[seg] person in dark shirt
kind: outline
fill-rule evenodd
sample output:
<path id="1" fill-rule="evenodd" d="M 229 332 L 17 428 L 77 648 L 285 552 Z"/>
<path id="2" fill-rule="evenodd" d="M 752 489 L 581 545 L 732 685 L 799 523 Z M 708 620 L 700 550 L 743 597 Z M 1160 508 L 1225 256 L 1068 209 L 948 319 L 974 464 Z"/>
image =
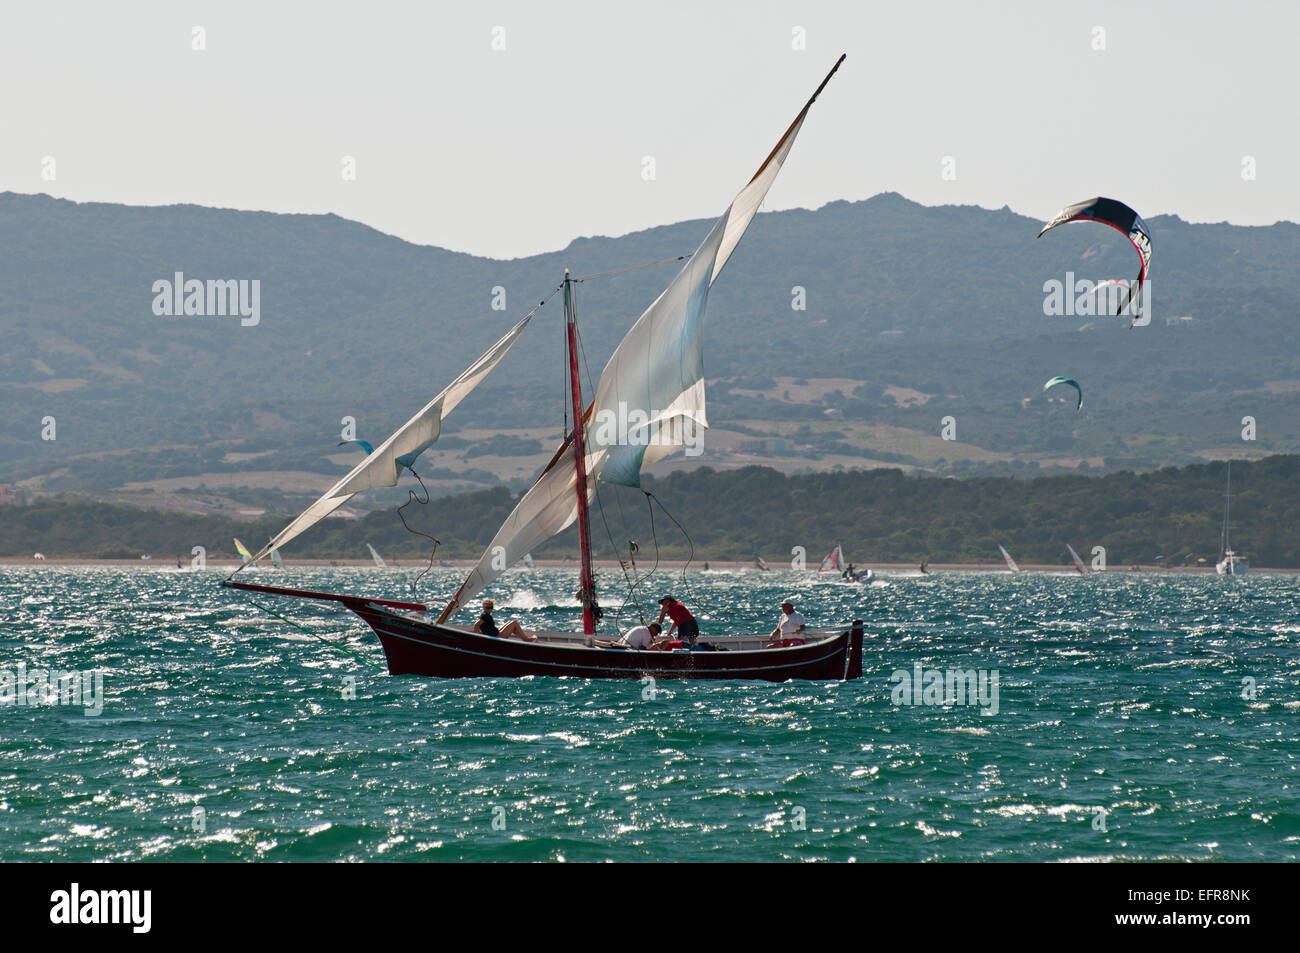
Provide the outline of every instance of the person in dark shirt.
<path id="1" fill-rule="evenodd" d="M 503 638 L 509 638 L 513 637 L 530 642 L 537 641 L 537 637 L 525 631 L 517 621 L 511 621 L 499 630 L 492 615 L 495 601 L 489 598 L 482 601 L 482 613 L 473 628 L 474 632 L 485 635 Z"/>
<path id="2" fill-rule="evenodd" d="M 696 645 L 699 632 L 698 623 L 690 612 L 681 602 L 670 596 L 665 596 L 660 599 L 661 611 L 657 622 L 661 625 L 665 617 L 671 618 L 672 623 L 667 638 L 671 640 L 675 630 L 678 639 L 692 646 Z"/>

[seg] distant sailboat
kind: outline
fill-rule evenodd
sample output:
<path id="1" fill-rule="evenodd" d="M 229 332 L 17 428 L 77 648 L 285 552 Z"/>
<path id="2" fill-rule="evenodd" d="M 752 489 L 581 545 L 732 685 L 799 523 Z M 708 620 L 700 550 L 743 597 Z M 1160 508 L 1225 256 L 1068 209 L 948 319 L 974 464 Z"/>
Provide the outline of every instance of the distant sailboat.
<path id="1" fill-rule="evenodd" d="M 869 568 L 859 571 L 853 571 L 851 564 L 847 563 L 843 555 L 841 546 L 837 544 L 835 548 L 824 558 L 819 568 L 819 572 L 838 572 L 843 581 L 867 584 L 875 579 L 874 571 Z"/>
<path id="2" fill-rule="evenodd" d="M 1080 574 L 1087 575 L 1089 570 L 1078 555 L 1067 542 L 1066 547 L 1073 561 L 1075 567 Z"/>
<path id="3" fill-rule="evenodd" d="M 752 555 L 753 559 L 752 566 L 761 571 L 768 571 L 770 568 L 760 555 L 755 545 L 751 544 Z"/>
<path id="4" fill-rule="evenodd" d="M 525 568 L 531 570 L 535 568 L 535 563 L 530 553 L 525 553 L 522 561 Z"/>
<path id="5" fill-rule="evenodd" d="M 1238 575 L 1245 574 L 1249 568 L 1248 562 L 1245 558 L 1234 553 L 1230 546 L 1230 504 L 1231 474 L 1229 461 L 1227 469 L 1227 482 L 1225 494 L 1225 511 L 1222 535 L 1221 558 L 1216 564 L 1216 572 L 1220 575 Z"/>
<path id="6" fill-rule="evenodd" d="M 270 556 L 273 566 L 278 569 L 283 570 L 285 569 L 285 565 L 279 553 L 278 549 L 275 549 L 270 552 Z"/>
<path id="7" fill-rule="evenodd" d="M 242 567 L 253 568 L 257 568 L 257 563 L 253 555 L 238 538 L 234 538 L 235 547 L 242 561 Z"/>
<path id="8" fill-rule="evenodd" d="M 845 571 L 846 567 L 841 547 L 838 543 L 833 550 L 823 559 L 819 568 L 819 573 L 831 572 L 842 573 Z"/>
<path id="9" fill-rule="evenodd" d="M 999 544 L 998 547 L 1004 559 L 1009 571 L 1012 573 L 1016 573 L 1020 572 L 1019 567 L 1004 547 Z"/>
<path id="10" fill-rule="evenodd" d="M 387 568 L 387 564 L 373 546 L 367 542 L 366 544 L 376 568 Z"/>

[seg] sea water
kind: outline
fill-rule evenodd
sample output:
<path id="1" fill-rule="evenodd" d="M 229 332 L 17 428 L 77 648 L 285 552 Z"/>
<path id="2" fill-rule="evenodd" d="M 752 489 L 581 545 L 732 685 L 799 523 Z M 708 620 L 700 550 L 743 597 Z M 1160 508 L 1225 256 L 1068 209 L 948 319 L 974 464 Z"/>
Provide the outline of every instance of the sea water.
<path id="1" fill-rule="evenodd" d="M 0 570 L 0 860 L 309 861 L 358 860 L 1072 861 L 1122 859 L 1280 861 L 1300 856 L 1300 582 L 1284 575 L 1074 574 L 886 573 L 869 587 L 798 572 L 658 572 L 643 587 L 647 604 L 663 592 L 680 597 L 700 618 L 702 635 L 772 630 L 783 598 L 792 595 L 812 626 L 838 628 L 861 616 L 866 623 L 863 678 L 846 683 L 515 679 L 450 680 L 386 675 L 381 647 L 363 623 L 341 608 L 220 589 L 218 572 L 24 566 Z M 516 618 L 529 628 L 577 628 L 576 573 L 557 570 L 511 571 L 493 587 L 498 624 Z M 262 582 L 408 599 L 413 569 L 294 569 L 250 575 Z M 17 697 L 18 669 L 80 675 L 87 696 Z M 638 618 L 617 570 L 601 574 L 606 630 Z M 457 571 L 438 568 L 421 582 L 421 598 L 435 605 L 460 582 Z M 958 697 L 948 690 L 954 672 L 983 678 L 984 691 Z M 93 706 L 87 673 L 101 678 L 100 711 Z"/>

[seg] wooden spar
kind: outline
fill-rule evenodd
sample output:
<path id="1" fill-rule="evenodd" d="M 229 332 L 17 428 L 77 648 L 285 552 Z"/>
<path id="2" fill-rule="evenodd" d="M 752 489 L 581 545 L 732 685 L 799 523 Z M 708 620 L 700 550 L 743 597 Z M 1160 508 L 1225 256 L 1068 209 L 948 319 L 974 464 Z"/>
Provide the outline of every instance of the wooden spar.
<path id="1" fill-rule="evenodd" d="M 751 183 L 760 176 L 788 138 L 804 117 L 846 58 L 847 54 L 842 54 L 802 109 L 797 115 L 780 139 L 751 179 Z"/>
<path id="2" fill-rule="evenodd" d="M 575 466 L 580 552 L 580 600 L 582 604 L 584 634 L 595 634 L 595 623 L 593 608 L 595 590 L 591 559 L 589 518 L 587 502 L 587 479 L 584 440 L 584 419 L 577 354 L 576 321 L 572 298 L 572 285 L 568 268 L 566 269 L 564 283 L 564 301 L 568 344 L 571 399 L 574 427 L 572 435 Z"/>

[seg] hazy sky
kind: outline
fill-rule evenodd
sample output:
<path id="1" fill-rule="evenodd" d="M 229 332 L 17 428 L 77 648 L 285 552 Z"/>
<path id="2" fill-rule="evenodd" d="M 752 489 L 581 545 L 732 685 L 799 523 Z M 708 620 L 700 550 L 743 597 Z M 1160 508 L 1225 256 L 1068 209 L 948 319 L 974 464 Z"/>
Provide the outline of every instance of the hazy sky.
<path id="1" fill-rule="evenodd" d="M 558 249 L 579 235 L 612 235 L 721 212 L 749 177 L 841 51 L 849 57 L 813 111 L 765 208 L 810 207 L 894 190 L 925 204 L 1003 205 L 1045 220 L 1063 205 L 1098 193 L 1123 199 L 1146 216 L 1175 212 L 1188 220 L 1258 224 L 1300 219 L 1300 123 L 1298 119 L 1300 2 L 865 3 L 837 2 L 616 2 L 72 3 L 2 1 L 0 9 L 0 189 L 130 204 L 186 203 L 285 212 L 333 212 L 407 239 L 500 258 Z M 344 156 L 355 157 L 355 181 L 342 177 Z M 655 157 L 655 180 L 642 179 L 645 156 Z M 943 179 L 944 157 L 955 158 L 956 180 Z M 1242 178 L 1246 156 L 1254 159 L 1255 179 Z M 198 26 L 207 49 L 193 49 Z M 799 27 L 807 49 L 793 49 Z"/>

